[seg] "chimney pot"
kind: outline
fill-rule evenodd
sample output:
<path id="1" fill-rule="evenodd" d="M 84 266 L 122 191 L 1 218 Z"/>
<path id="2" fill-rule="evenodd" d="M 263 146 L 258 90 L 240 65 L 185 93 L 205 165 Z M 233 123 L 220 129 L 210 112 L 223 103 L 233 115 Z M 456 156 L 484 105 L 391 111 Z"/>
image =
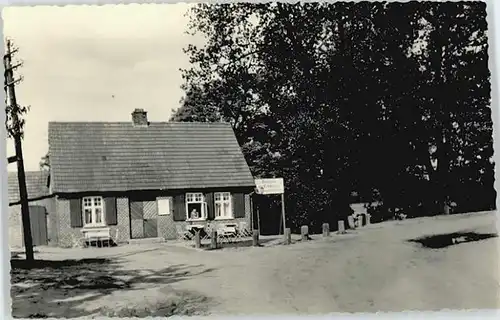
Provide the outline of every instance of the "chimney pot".
<path id="1" fill-rule="evenodd" d="M 148 126 L 149 123 L 147 117 L 147 111 L 141 108 L 136 108 L 132 113 L 132 121 L 134 126 Z"/>

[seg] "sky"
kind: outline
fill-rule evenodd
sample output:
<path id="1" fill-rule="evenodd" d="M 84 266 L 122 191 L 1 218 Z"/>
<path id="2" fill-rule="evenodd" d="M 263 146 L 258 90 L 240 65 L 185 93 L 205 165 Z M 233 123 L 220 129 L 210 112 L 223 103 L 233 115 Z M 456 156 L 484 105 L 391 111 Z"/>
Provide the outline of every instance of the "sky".
<path id="1" fill-rule="evenodd" d="M 179 107 L 183 92 L 180 88 L 182 82 L 180 68 L 189 68 L 188 56 L 181 50 L 189 44 L 202 44 L 201 39 L 186 34 L 188 19 L 185 15 L 191 4 L 160 4 L 88 6 L 54 6 L 8 7 L 3 10 L 4 35 L 12 39 L 19 51 L 13 60 L 24 60 L 24 65 L 16 72 L 16 76 L 22 75 L 25 79 L 16 88 L 18 104 L 31 106 L 26 118 L 25 136 L 23 142 L 23 150 L 25 161 L 25 170 L 39 170 L 39 162 L 48 150 L 48 121 L 131 121 L 131 112 L 136 108 L 146 109 L 150 121 L 168 121 L 172 110 Z M 13 139 L 7 140 L 7 156 L 14 155 Z M 16 163 L 8 165 L 8 171 L 16 171 Z"/>

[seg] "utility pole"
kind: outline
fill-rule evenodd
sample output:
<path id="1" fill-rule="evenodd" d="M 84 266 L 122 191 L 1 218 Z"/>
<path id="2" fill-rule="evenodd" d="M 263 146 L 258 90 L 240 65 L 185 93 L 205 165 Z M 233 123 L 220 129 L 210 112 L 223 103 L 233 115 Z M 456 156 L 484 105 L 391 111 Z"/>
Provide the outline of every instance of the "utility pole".
<path id="1" fill-rule="evenodd" d="M 18 50 L 13 50 L 11 40 L 6 40 L 6 54 L 4 55 L 5 79 L 5 86 L 7 93 L 7 101 L 10 105 L 10 110 L 12 119 L 13 135 L 15 146 L 15 159 L 11 160 L 17 162 L 17 170 L 18 174 L 19 190 L 24 239 L 25 252 L 27 261 L 34 261 L 34 257 L 29 210 L 28 198 L 26 184 L 24 165 L 21 140 L 21 126 L 19 116 L 19 106 L 16 100 L 15 86 L 21 79 L 14 80 L 13 70 L 20 66 L 22 64 L 18 64 L 12 67 L 12 55 Z"/>

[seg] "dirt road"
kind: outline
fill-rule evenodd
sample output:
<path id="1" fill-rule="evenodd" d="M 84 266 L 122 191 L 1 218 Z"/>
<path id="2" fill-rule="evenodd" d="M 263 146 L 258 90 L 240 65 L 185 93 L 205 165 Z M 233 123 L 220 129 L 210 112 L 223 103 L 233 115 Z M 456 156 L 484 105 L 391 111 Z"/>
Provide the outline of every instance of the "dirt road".
<path id="1" fill-rule="evenodd" d="M 348 235 L 335 235 L 327 239 L 318 239 L 305 243 L 296 243 L 290 246 L 232 249 L 216 251 L 202 251 L 167 245 L 158 245 L 147 247 L 102 249 L 101 255 L 111 258 L 119 262 L 107 276 L 129 282 L 130 286 L 107 292 L 94 299 L 86 298 L 71 305 L 71 310 L 80 310 L 74 315 L 103 314 L 102 304 L 114 312 L 120 309 L 148 305 L 152 309 L 174 299 L 177 309 L 181 303 L 188 314 L 302 314 L 340 312 L 360 312 L 481 308 L 496 308 L 500 307 L 498 272 L 498 238 L 461 244 L 440 249 L 429 249 L 405 240 L 424 235 L 469 230 L 480 232 L 495 232 L 495 217 L 492 213 L 470 216 L 457 216 L 409 220 L 401 223 L 390 222 L 358 230 Z M 79 258 L 92 252 L 88 250 L 79 252 Z M 37 308 L 44 304 L 43 299 L 36 303 Z M 17 306 L 26 308 L 26 301 Z"/>

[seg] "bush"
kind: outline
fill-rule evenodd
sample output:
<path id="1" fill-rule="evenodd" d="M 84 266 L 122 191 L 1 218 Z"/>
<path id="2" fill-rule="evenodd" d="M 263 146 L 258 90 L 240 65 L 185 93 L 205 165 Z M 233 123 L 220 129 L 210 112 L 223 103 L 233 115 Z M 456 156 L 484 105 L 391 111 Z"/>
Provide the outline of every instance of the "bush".
<path id="1" fill-rule="evenodd" d="M 371 223 L 377 223 L 385 221 L 392 220 L 394 216 L 390 211 L 388 207 L 384 205 L 373 205 L 369 207 L 368 207 L 367 211 L 371 216 Z"/>

